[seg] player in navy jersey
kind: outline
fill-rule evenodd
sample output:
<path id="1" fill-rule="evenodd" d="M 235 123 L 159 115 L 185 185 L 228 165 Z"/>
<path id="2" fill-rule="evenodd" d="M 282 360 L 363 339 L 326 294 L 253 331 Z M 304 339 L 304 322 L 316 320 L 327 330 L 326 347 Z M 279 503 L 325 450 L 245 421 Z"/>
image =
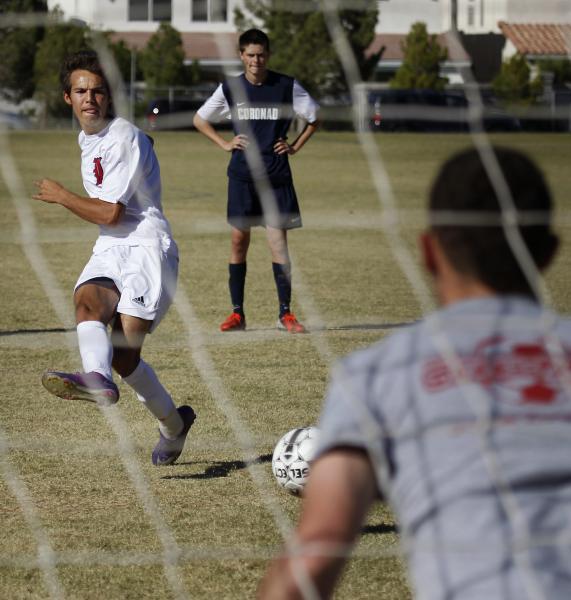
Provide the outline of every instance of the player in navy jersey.
<path id="1" fill-rule="evenodd" d="M 87 196 L 76 194 L 47 177 L 37 182 L 36 200 L 64 207 L 85 221 L 99 225 L 99 234 L 92 255 L 76 283 L 74 295 L 78 342 L 84 373 L 69 373 L 50 370 L 44 373 L 42 382 L 48 391 L 60 398 L 91 401 L 103 405 L 115 404 L 119 398 L 119 389 L 113 380 L 112 369 L 133 389 L 141 402 L 158 421 L 159 440 L 152 453 L 152 463 L 159 466 L 172 464 L 180 455 L 190 428 L 195 420 L 194 409 L 184 405 L 177 408 L 151 366 L 141 358 L 144 338 L 157 327 L 172 303 L 178 276 L 178 249 L 162 209 L 160 169 L 151 139 L 125 119 L 112 116 L 110 87 L 95 52 L 83 51 L 70 56 L 65 60 L 60 74 L 64 100 L 71 108 L 80 125 L 81 173 Z M 107 334 L 110 326 L 114 335 Z"/>
<path id="2" fill-rule="evenodd" d="M 421 321 L 371 347 L 346 357 L 335 369 L 320 420 L 317 455 L 308 481 L 301 519 L 287 555 L 274 562 L 259 591 L 262 599 L 329 598 L 370 505 L 381 491 L 395 511 L 415 596 L 424 600 L 505 600 L 529 598 L 571 599 L 571 397 L 569 379 L 571 360 L 571 321 L 541 306 L 536 294 L 540 272 L 548 266 L 559 243 L 551 228 L 553 213 L 550 192 L 538 167 L 519 151 L 495 147 L 494 152 L 503 181 L 493 181 L 477 149 L 464 150 L 445 162 L 430 192 L 430 229 L 420 238 L 424 264 L 434 282 L 441 309 Z M 513 220 L 532 268 L 526 273 L 507 238 L 497 193 L 507 190 L 516 210 Z"/>
<path id="3" fill-rule="evenodd" d="M 229 268 L 229 286 L 233 311 L 220 327 L 222 331 L 245 330 L 244 292 L 251 227 L 260 225 L 265 227 L 272 260 L 272 265 L 279 303 L 278 328 L 294 333 L 302 333 L 306 330 L 291 311 L 291 268 L 286 231 L 303 226 L 288 158 L 297 153 L 318 128 L 317 111 L 319 106 L 295 79 L 268 69 L 267 65 L 270 54 L 270 43 L 266 33 L 252 28 L 239 37 L 240 57 L 244 66 L 244 73 L 223 83 L 196 113 L 193 122 L 197 129 L 224 150 L 232 153 L 227 172 L 229 180 L 228 187 L 227 219 L 231 227 L 231 252 Z M 235 135 L 227 142 L 210 124 L 223 118 L 231 119 Z M 288 131 L 295 115 L 307 123 L 300 135 L 291 144 L 287 140 Z"/>

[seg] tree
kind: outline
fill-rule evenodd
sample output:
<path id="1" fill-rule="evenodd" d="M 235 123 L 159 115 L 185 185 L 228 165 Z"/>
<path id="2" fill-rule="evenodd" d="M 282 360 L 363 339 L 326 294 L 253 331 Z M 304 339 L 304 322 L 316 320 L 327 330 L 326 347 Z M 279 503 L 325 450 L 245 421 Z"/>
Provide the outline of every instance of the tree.
<path id="1" fill-rule="evenodd" d="M 74 24 L 62 22 L 62 12 L 56 7 L 51 15 L 55 24 L 46 27 L 45 34 L 37 50 L 34 63 L 34 69 L 36 85 L 36 96 L 44 102 L 46 113 L 60 117 L 71 115 L 71 110 L 62 100 L 62 93 L 59 78 L 60 69 L 64 60 L 67 55 L 89 47 L 88 38 L 89 28 Z"/>
<path id="2" fill-rule="evenodd" d="M 142 77 L 142 72 L 139 63 L 139 54 L 134 48 L 130 48 L 123 39 L 118 39 L 117 41 L 113 41 L 112 37 L 114 32 L 110 31 L 106 31 L 101 34 L 104 40 L 112 54 L 122 78 L 124 82 L 129 82 L 131 78 L 131 69 L 132 53 L 135 52 L 135 64 L 136 68 L 135 79 L 138 79 Z"/>
<path id="3" fill-rule="evenodd" d="M 492 85 L 494 92 L 498 98 L 508 104 L 529 104 L 535 102 L 542 93 L 542 85 L 540 77 L 531 80 L 530 76 L 531 72 L 530 68 L 524 56 L 520 54 L 516 54 L 503 63 L 499 75 L 493 80 Z"/>
<path id="4" fill-rule="evenodd" d="M 184 72 L 184 80 L 185 84 L 190 86 L 199 84 L 203 80 L 202 72 L 199 61 L 195 58 L 190 65 L 185 65 Z"/>
<path id="5" fill-rule="evenodd" d="M 21 26 L 11 26 L 0 28 L 0 55 L 2 59 L 0 63 L 0 90 L 3 95 L 16 102 L 32 96 L 34 92 L 34 62 L 37 45 L 45 34 L 43 26 L 35 24 L 27 27 Z M 0 4 L 0 15 L 5 16 L 10 13 L 32 13 L 36 15 L 47 14 L 47 5 L 45 0 L 3 0 Z"/>
<path id="6" fill-rule="evenodd" d="M 390 83 L 391 87 L 405 89 L 426 89 L 443 90 L 448 80 L 439 75 L 441 62 L 448 58 L 448 50 L 439 45 L 436 34 L 428 34 L 426 24 L 422 22 L 416 22 L 412 26 L 410 31 L 401 45 L 404 55 L 403 61 Z"/>
<path id="7" fill-rule="evenodd" d="M 168 23 L 162 22 L 157 31 L 150 39 L 146 47 L 140 54 L 140 62 L 143 75 L 147 85 L 151 88 L 183 85 L 185 81 L 184 50 L 180 33 Z"/>
<path id="8" fill-rule="evenodd" d="M 61 66 L 66 56 L 80 50 L 90 49 L 99 50 L 102 43 L 106 45 L 116 62 L 120 75 L 124 81 L 130 81 L 131 61 L 131 51 L 122 39 L 115 42 L 111 39 L 112 32 L 104 32 L 94 31 L 85 26 L 62 21 L 63 15 L 57 7 L 51 14 L 54 24 L 47 27 L 45 31 L 45 35 L 36 52 L 34 68 L 37 98 L 43 101 L 46 114 L 58 117 L 71 116 L 71 109 L 62 100 L 62 92 L 59 77 Z"/>
<path id="9" fill-rule="evenodd" d="M 571 60 L 562 58 L 560 59 L 543 59 L 537 62 L 541 75 L 549 73 L 553 75 L 553 87 L 562 87 L 571 82 Z"/>
<path id="10" fill-rule="evenodd" d="M 314 96 L 334 95 L 347 91 L 348 87 L 342 66 L 336 52 L 322 12 L 318 10 L 320 4 L 309 0 L 304 3 L 305 11 L 290 12 L 278 9 L 285 4 L 279 0 L 245 0 L 244 5 L 251 17 L 247 17 L 245 13 L 236 8 L 235 19 L 238 29 L 242 31 L 254 26 L 254 22 L 260 22 L 271 40 L 271 68 L 284 72 L 294 77 Z M 339 10 L 340 20 L 356 59 L 362 80 L 369 80 L 383 51 L 367 56 L 366 51 L 374 39 L 374 29 L 377 21 L 378 13 L 375 2 L 370 2 L 371 8 L 356 10 Z"/>

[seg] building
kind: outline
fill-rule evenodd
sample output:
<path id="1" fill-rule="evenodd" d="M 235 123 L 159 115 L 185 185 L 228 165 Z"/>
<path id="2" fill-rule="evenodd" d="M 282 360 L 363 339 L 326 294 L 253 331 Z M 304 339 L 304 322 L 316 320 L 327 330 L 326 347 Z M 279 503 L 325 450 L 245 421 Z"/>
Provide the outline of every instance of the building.
<path id="1" fill-rule="evenodd" d="M 513 23 L 571 23 L 571 3 L 567 0 L 380 0 L 378 4 L 380 13 L 377 29 L 378 33 L 396 33 L 405 34 L 415 21 L 421 20 L 426 23 L 429 31 L 436 33 L 441 33 L 452 29 L 454 24 L 458 30 L 468 34 L 477 34 L 500 33 L 499 21 Z"/>
<path id="2" fill-rule="evenodd" d="M 560 26 L 571 23 L 571 0 L 378 0 L 379 17 L 376 29 L 376 37 L 370 48 L 370 52 L 386 47 L 379 64 L 379 73 L 395 71 L 402 60 L 401 42 L 415 21 L 424 21 L 430 33 L 440 34 L 440 41 L 449 48 L 449 62 L 443 67 L 447 74 L 453 73 L 459 66 L 474 65 L 477 79 L 487 81 L 498 71 L 502 58 L 518 49 L 511 26 L 540 23 Z M 197 60 L 204 68 L 231 69 L 239 67 L 236 52 L 237 31 L 234 22 L 234 9 L 243 6 L 242 0 L 97 0 L 48 0 L 49 9 L 59 4 L 66 18 L 80 19 L 94 28 L 115 31 L 117 36 L 133 47 L 142 49 L 161 21 L 167 21 L 181 33 L 187 61 Z M 455 48 L 444 34 L 456 28 L 461 34 L 465 50 Z M 565 32 L 562 47 L 571 55 L 571 41 Z"/>
<path id="3" fill-rule="evenodd" d="M 81 19 L 96 28 L 107 29 L 124 32 L 154 32 L 161 21 L 166 21 L 181 32 L 236 32 L 233 21 L 234 7 L 242 4 L 240 0 L 96 0 L 48 0 L 49 9 L 59 4 L 66 17 Z"/>
<path id="4" fill-rule="evenodd" d="M 85 21 L 91 28 L 115 31 L 115 39 L 122 39 L 131 47 L 142 50 L 161 22 L 168 22 L 181 33 L 187 63 L 197 60 L 203 67 L 217 69 L 228 68 L 232 69 L 240 67 L 236 52 L 237 37 L 234 22 L 234 8 L 242 5 L 241 0 L 97 0 L 48 0 L 49 9 L 59 6 L 63 11 L 65 18 Z"/>
<path id="5" fill-rule="evenodd" d="M 564 0 L 380 0 L 378 4 L 380 13 L 376 29 L 375 46 L 385 45 L 386 49 L 379 69 L 394 70 L 401 62 L 400 42 L 413 23 L 420 20 L 426 23 L 429 32 L 439 34 L 455 29 L 459 32 L 462 43 L 472 65 L 476 79 L 482 82 L 490 81 L 499 71 L 502 61 L 518 52 L 528 55 L 549 55 L 553 58 L 571 57 L 571 1 Z M 464 57 L 451 54 L 452 59 L 444 70 L 451 70 L 463 62 Z"/>

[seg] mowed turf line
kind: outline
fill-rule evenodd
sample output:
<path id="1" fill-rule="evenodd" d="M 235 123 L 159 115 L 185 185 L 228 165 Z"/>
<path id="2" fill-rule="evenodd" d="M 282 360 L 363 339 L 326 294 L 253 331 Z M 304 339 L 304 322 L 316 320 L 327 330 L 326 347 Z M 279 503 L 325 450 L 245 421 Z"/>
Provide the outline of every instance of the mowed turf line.
<path id="1" fill-rule="evenodd" d="M 275 292 L 263 230 L 255 230 L 249 259 L 246 301 L 249 331 L 223 335 L 216 328 L 228 312 L 227 275 L 229 236 L 225 215 L 227 156 L 196 133 L 154 133 L 163 179 L 165 212 L 171 221 L 181 254 L 180 293 L 192 305 L 197 320 L 187 324 L 175 307 L 145 345 L 144 356 L 154 366 L 178 404 L 192 403 L 199 416 L 179 465 L 156 470 L 149 460 L 157 436 L 155 424 L 127 387 L 121 384 L 122 400 L 110 413 L 125 422 L 137 473 L 149 494 L 141 498 L 107 417 L 91 404 L 65 402 L 49 396 L 39 384 L 44 368 L 79 369 L 78 353 L 70 351 L 61 324 L 22 249 L 17 211 L 0 179 L 2 261 L 0 332 L 1 377 L 0 420 L 2 438 L 0 598 L 47 598 L 48 592 L 37 563 L 37 543 L 12 488 L 23 485 L 57 563 L 56 577 L 66 598 L 174 598 L 164 567 L 164 539 L 173 536 L 179 553 L 175 574 L 191 598 L 252 598 L 267 561 L 279 548 L 282 537 L 266 505 L 268 497 L 293 524 L 300 508 L 300 500 L 278 490 L 271 473 L 270 456 L 275 442 L 290 428 L 315 423 L 325 391 L 331 361 L 421 317 L 420 306 L 398 268 L 379 225 L 379 202 L 355 134 L 321 132 L 291 161 L 306 227 L 289 235 L 294 262 L 294 310 L 311 328 L 311 335 L 294 337 L 277 332 Z M 411 210 L 402 214 L 403 237 L 415 256 L 426 191 L 439 163 L 453 151 L 470 143 L 466 136 L 401 135 L 375 136 L 401 208 Z M 410 597 L 400 559 L 396 558 L 397 536 L 391 513 L 380 503 L 371 511 L 361 540 L 341 582 L 338 597 L 404 599 Z M 71 290 L 96 238 L 96 227 L 85 224 L 62 208 L 16 199 L 35 219 L 39 246 L 65 297 L 64 310 L 72 316 Z M 569 291 L 570 255 L 564 218 L 569 218 L 570 147 L 568 135 L 505 135 L 493 139 L 529 151 L 545 169 L 561 213 L 562 252 L 547 280 L 554 306 L 570 313 Z M 74 133 L 28 132 L 10 135 L 10 148 L 27 194 L 32 194 L 34 179 L 47 175 L 80 192 L 79 155 Z M 226 397 L 253 441 L 252 468 L 265 484 L 262 492 L 255 486 L 223 402 Z M 212 369 L 206 382 L 198 368 L 206 356 Z M 221 384 L 224 396 L 213 395 L 212 380 Z M 148 502 L 157 504 L 159 513 L 149 517 Z"/>

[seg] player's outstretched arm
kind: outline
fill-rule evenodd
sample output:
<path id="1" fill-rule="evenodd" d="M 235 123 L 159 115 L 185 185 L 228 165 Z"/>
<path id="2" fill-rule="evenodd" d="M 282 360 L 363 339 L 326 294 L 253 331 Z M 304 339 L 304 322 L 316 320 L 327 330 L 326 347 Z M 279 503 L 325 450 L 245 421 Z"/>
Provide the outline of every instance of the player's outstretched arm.
<path id="1" fill-rule="evenodd" d="M 288 144 L 286 140 L 280 139 L 274 144 L 274 151 L 278 154 L 283 154 L 294 155 L 301 149 L 317 130 L 320 124 L 319 120 L 312 123 L 307 123 L 305 127 L 301 133 L 292 144 Z"/>
<path id="2" fill-rule="evenodd" d="M 273 561 L 258 591 L 260 600 L 291 600 L 304 598 L 299 586 L 299 577 L 309 577 L 321 599 L 330 597 L 336 582 L 346 561 L 348 553 L 361 527 L 367 512 L 377 493 L 375 476 L 368 457 L 364 451 L 347 448 L 339 448 L 328 452 L 316 461 L 312 468 L 305 494 L 302 514 L 295 534 L 294 547 L 290 547 L 288 554 Z"/>
<path id="3" fill-rule="evenodd" d="M 125 208 L 123 204 L 108 202 L 95 198 L 82 197 L 68 190 L 56 181 L 46 178 L 34 183 L 39 191 L 31 197 L 38 200 L 48 203 L 60 204 L 81 218 L 89 222 L 100 225 L 112 225 L 116 224 L 122 215 Z"/>
<path id="4" fill-rule="evenodd" d="M 248 141 L 247 136 L 243 135 L 234 136 L 230 141 L 225 140 L 222 136 L 220 136 L 211 124 L 196 113 L 193 119 L 193 125 L 197 130 L 224 150 L 228 152 L 235 150 L 245 150 L 248 145 Z"/>

